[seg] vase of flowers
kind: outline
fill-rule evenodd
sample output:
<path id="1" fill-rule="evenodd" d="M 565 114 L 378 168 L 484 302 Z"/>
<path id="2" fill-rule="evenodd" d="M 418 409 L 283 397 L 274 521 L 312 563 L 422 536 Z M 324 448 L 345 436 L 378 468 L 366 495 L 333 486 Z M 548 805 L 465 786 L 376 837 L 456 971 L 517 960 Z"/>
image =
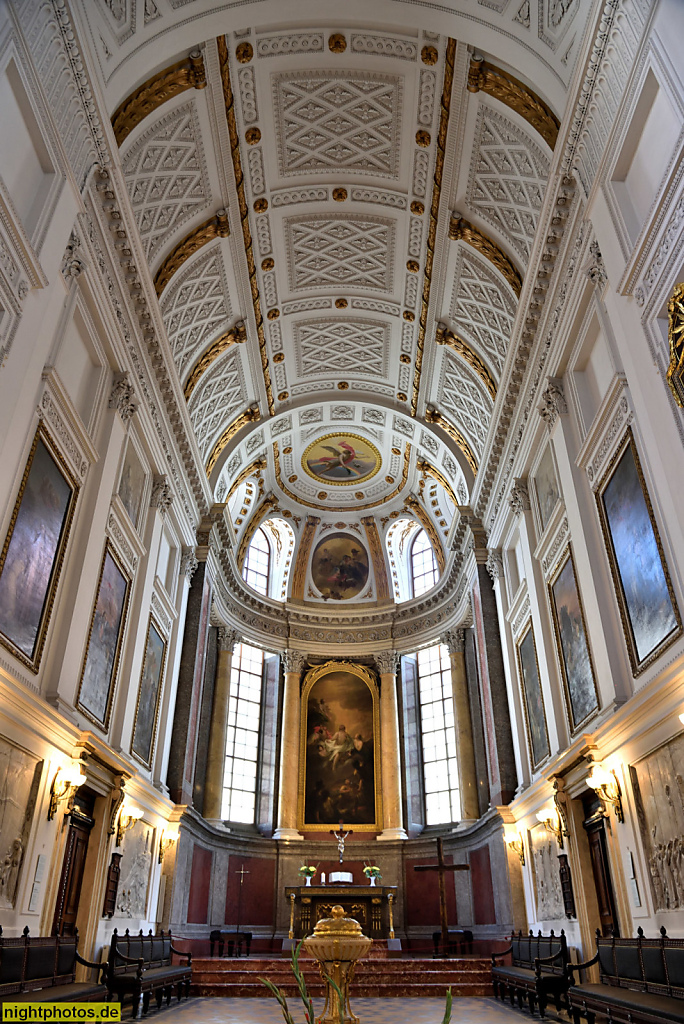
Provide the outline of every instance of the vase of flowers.
<path id="1" fill-rule="evenodd" d="M 363 873 L 369 880 L 370 887 L 376 886 L 376 880 L 381 880 L 381 872 L 379 866 L 368 864 L 364 866 Z"/>
<path id="2" fill-rule="evenodd" d="M 299 870 L 299 874 L 305 878 L 305 885 L 310 887 L 312 878 L 316 874 L 317 866 L 305 864 L 301 866 Z"/>

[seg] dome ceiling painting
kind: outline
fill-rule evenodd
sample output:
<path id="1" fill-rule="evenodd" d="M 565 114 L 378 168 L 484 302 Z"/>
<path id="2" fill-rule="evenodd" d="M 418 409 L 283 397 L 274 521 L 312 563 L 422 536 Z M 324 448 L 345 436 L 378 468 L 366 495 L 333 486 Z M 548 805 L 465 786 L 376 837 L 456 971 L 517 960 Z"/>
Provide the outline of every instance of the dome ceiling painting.
<path id="1" fill-rule="evenodd" d="M 506 0 L 425 5 L 397 0 L 345 4 L 343 22 L 332 22 L 332 4 L 265 0 L 242 5 L 195 0 L 72 0 L 99 63 L 96 73 L 119 148 L 120 166 L 110 169 L 125 188 L 138 238 L 136 260 L 146 264 L 158 298 L 166 355 L 184 399 L 191 445 L 206 473 L 214 503 L 225 504 L 238 560 L 265 513 L 286 516 L 301 543 L 312 518 L 319 524 L 307 541 L 313 560 L 316 591 L 301 597 L 340 600 L 372 591 L 374 555 L 360 523 L 371 517 L 381 539 L 397 517 L 420 519 L 445 550 L 456 507 L 469 504 L 485 462 L 501 384 L 510 371 L 511 340 L 523 327 L 518 305 L 533 252 L 564 100 L 590 4 L 580 0 Z M 327 572 L 335 560 L 346 557 L 347 575 Z"/>

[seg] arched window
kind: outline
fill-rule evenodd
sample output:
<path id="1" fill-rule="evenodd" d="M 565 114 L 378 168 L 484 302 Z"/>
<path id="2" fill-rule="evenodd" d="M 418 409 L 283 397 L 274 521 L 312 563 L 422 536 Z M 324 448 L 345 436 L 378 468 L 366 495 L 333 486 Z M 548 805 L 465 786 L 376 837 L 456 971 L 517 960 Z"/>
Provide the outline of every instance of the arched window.
<path id="1" fill-rule="evenodd" d="M 413 597 L 418 597 L 434 587 L 439 580 L 439 570 L 432 546 L 424 529 L 420 529 L 416 534 L 411 545 L 410 563 Z"/>
<path id="2" fill-rule="evenodd" d="M 270 557 L 270 547 L 268 539 L 263 529 L 259 527 L 256 531 L 249 545 L 242 573 L 242 577 L 249 586 L 258 593 L 268 597 L 269 589 Z"/>
<path id="3" fill-rule="evenodd" d="M 432 825 L 449 823 L 460 820 L 461 814 L 450 659 L 446 645 L 437 645 L 417 652 L 417 662 L 424 778 L 425 788 L 426 825 Z"/>
<path id="4" fill-rule="evenodd" d="M 263 650 L 239 643 L 235 648 L 232 657 L 221 816 L 223 820 L 252 824 L 255 817 L 255 803 L 264 657 Z"/>

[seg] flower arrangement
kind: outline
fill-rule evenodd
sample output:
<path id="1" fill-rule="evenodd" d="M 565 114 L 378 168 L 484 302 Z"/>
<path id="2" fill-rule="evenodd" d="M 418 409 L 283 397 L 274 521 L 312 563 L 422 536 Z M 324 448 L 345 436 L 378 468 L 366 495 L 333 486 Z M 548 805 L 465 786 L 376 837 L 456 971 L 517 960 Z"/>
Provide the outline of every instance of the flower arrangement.
<path id="1" fill-rule="evenodd" d="M 363 869 L 363 872 L 366 877 L 370 879 L 371 878 L 381 879 L 382 876 L 380 868 L 376 865 L 366 864 Z"/>
<path id="2" fill-rule="evenodd" d="M 311 878 L 317 873 L 318 866 L 303 864 L 299 870 L 299 874 L 305 877 Z"/>

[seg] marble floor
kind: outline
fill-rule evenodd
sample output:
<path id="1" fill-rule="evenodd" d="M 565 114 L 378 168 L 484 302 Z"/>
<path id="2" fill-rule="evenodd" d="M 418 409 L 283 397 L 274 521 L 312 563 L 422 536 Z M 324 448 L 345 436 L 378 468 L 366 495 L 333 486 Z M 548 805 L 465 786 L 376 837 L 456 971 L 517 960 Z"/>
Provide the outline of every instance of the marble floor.
<path id="1" fill-rule="evenodd" d="M 158 1024 L 254 1024 L 282 1024 L 283 1018 L 276 999 L 242 998 L 195 998 L 161 1011 Z M 352 1001 L 352 1011 L 360 1018 L 360 1024 L 441 1024 L 444 1012 L 444 1001 L 440 999 L 398 998 L 359 998 Z M 452 1024 L 511 1024 L 524 1022 L 526 1015 L 490 998 L 458 998 L 453 1001 Z M 297 1024 L 304 1023 L 302 1003 L 292 998 L 289 1002 L 290 1010 Z M 314 1000 L 314 1008 L 317 1013 L 323 1012 L 323 1001 Z M 158 1015 L 152 1011 L 149 1016 L 150 1023 Z"/>

